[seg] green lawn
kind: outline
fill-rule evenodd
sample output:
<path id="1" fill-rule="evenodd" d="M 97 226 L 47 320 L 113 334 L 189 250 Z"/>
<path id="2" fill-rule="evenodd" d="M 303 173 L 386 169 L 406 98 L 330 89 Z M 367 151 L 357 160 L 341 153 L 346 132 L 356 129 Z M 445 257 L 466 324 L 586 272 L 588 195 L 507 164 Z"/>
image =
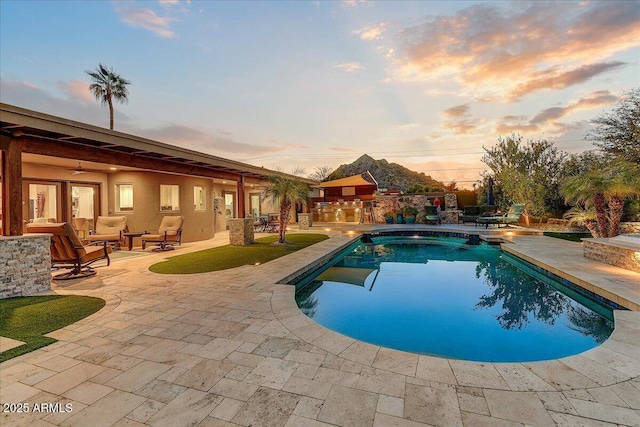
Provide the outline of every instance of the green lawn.
<path id="1" fill-rule="evenodd" d="M 256 239 L 254 244 L 243 246 L 228 245 L 172 257 L 166 261 L 155 264 L 150 267 L 151 272 L 166 274 L 185 274 L 217 271 L 247 265 L 261 264 L 301 249 L 329 238 L 322 234 L 287 234 L 285 240 L 291 244 L 281 245 L 272 245 L 279 238 L 275 235 Z"/>
<path id="2" fill-rule="evenodd" d="M 545 237 L 546 236 L 577 242 L 581 242 L 581 238 L 588 238 L 592 237 L 591 233 L 573 233 L 553 232 L 544 232 Z"/>
<path id="3" fill-rule="evenodd" d="M 0 353 L 0 362 L 16 357 L 57 341 L 55 339 L 46 337 L 44 335 L 80 320 L 98 311 L 105 305 L 105 301 L 98 298 L 82 296 L 71 296 L 51 295 L 49 296 L 23 297 L 11 298 L 0 300 L 0 336 L 6 337 L 25 342 L 25 345 Z"/>

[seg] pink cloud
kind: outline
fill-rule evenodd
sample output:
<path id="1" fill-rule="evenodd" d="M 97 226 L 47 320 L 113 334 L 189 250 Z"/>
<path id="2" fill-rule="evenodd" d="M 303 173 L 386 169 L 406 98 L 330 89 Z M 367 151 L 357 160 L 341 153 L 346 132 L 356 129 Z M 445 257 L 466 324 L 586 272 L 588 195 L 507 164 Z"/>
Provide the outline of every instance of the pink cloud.
<path id="1" fill-rule="evenodd" d="M 74 99 L 85 102 L 95 102 L 95 98 L 89 89 L 89 83 L 79 80 L 70 80 L 72 81 L 65 82 L 61 81 L 57 82 L 57 86 L 64 92 L 68 95 L 69 98 Z"/>
<path id="2" fill-rule="evenodd" d="M 403 29 L 397 36 L 399 46 L 392 59 L 392 74 L 399 79 L 432 81 L 444 78 L 452 78 L 471 89 L 504 93 L 512 100 L 543 89 L 561 89 L 619 69 L 625 63 L 603 61 L 616 53 L 640 46 L 640 9 L 635 2 L 556 2 L 509 3 L 508 8 L 503 2 L 470 6 L 451 16 L 427 17 L 423 23 Z"/>
<path id="3" fill-rule="evenodd" d="M 122 22 L 133 28 L 141 28 L 150 31 L 163 38 L 175 38 L 175 32 L 169 29 L 170 24 L 173 19 L 158 16 L 153 10 L 128 7 L 117 6 L 116 11 L 120 16 Z"/>
<path id="4" fill-rule="evenodd" d="M 553 129 L 557 131 L 571 130 L 575 128 L 575 125 L 568 125 L 557 121 L 575 111 L 595 108 L 601 106 L 609 105 L 617 101 L 618 98 L 607 91 L 598 91 L 585 98 L 581 98 L 573 103 L 565 107 L 553 107 L 543 110 L 535 115 L 531 119 L 524 116 L 507 116 L 502 118 L 502 122 L 497 125 L 496 130 L 498 134 L 503 134 L 515 132 L 538 132 L 547 129 Z"/>

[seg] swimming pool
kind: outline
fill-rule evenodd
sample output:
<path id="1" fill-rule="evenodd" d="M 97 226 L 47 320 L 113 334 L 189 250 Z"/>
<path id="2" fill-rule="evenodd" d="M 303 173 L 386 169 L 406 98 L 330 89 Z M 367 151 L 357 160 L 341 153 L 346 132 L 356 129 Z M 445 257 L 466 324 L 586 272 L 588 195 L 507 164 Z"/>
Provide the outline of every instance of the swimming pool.
<path id="1" fill-rule="evenodd" d="M 532 266 L 487 244 L 472 245 L 462 238 L 405 237 L 366 237 L 331 261 L 323 270 L 297 283 L 296 302 L 305 314 L 329 329 L 369 343 L 411 352 L 475 361 L 500 362 L 518 362 L 554 359 L 583 352 L 598 345 L 608 338 L 613 330 L 613 305 L 606 301 L 597 301 L 578 289 L 542 274 Z"/>

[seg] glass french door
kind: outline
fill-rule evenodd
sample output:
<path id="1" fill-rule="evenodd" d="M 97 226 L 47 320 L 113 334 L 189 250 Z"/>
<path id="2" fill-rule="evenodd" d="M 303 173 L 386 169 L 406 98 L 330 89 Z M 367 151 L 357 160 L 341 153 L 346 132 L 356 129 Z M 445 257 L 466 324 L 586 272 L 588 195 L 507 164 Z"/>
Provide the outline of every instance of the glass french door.
<path id="1" fill-rule="evenodd" d="M 236 192 L 225 192 L 224 195 L 225 210 L 225 214 L 227 221 L 226 228 L 229 229 L 229 220 L 235 217 Z"/>
<path id="2" fill-rule="evenodd" d="M 24 187 L 23 192 L 26 196 L 23 211 L 23 215 L 25 222 L 31 223 L 36 222 L 57 222 L 63 220 L 63 211 L 61 203 L 62 187 L 60 183 L 38 182 L 23 182 Z"/>
<path id="3" fill-rule="evenodd" d="M 253 218 L 259 218 L 260 214 L 261 214 L 260 203 L 260 193 L 251 193 L 249 198 L 250 204 L 250 213 Z"/>
<path id="4" fill-rule="evenodd" d="M 72 183 L 70 192 L 71 196 L 71 215 L 72 221 L 80 237 L 85 238 L 89 233 L 89 229 L 93 231 L 98 209 L 98 203 L 99 185 L 95 184 L 88 184 Z"/>

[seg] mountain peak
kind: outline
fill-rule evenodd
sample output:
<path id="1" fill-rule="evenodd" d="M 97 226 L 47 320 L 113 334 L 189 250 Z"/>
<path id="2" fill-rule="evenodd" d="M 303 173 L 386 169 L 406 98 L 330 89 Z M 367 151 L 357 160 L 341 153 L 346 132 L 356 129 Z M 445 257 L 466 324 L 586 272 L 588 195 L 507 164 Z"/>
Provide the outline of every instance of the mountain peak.
<path id="1" fill-rule="evenodd" d="M 443 187 L 443 184 L 422 173 L 412 171 L 405 167 L 396 163 L 390 163 L 384 159 L 377 160 L 366 154 L 364 154 L 350 164 L 344 164 L 339 167 L 324 180 L 329 181 L 363 173 L 369 171 L 378 183 L 380 188 L 398 189 L 405 191 L 415 184 Z"/>

